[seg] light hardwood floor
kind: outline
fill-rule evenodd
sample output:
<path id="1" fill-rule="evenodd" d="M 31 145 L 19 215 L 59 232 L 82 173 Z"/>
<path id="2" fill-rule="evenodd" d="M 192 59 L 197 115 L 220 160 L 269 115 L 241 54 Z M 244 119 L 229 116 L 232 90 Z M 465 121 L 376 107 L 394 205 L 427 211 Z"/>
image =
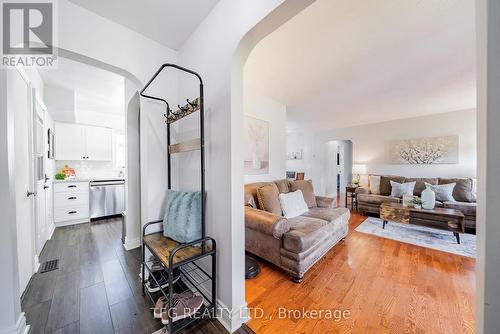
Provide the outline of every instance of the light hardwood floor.
<path id="1" fill-rule="evenodd" d="M 350 222 L 350 232 L 346 240 L 335 247 L 311 269 L 306 274 L 302 284 L 294 284 L 288 276 L 273 265 L 260 261 L 262 271 L 257 278 L 246 281 L 246 299 L 249 307 L 263 308 L 265 317 L 261 319 L 256 318 L 249 321 L 248 326 L 257 333 L 451 333 L 474 333 L 475 260 L 353 231 L 366 217 L 353 213 Z M 325 319 L 289 318 L 279 319 L 279 307 L 291 310 L 322 310 L 348 310 L 351 315 L 348 319 L 337 321 Z"/>

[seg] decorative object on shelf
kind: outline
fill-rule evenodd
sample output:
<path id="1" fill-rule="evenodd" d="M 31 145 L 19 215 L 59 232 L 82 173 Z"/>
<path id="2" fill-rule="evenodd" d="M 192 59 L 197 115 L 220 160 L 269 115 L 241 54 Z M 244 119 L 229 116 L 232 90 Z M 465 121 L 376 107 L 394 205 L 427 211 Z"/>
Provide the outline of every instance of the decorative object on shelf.
<path id="1" fill-rule="evenodd" d="M 296 172 L 294 171 L 286 171 L 286 178 L 289 179 L 294 180 L 296 176 Z"/>
<path id="2" fill-rule="evenodd" d="M 435 206 L 436 196 L 435 192 L 428 186 L 426 186 L 426 187 L 422 192 L 421 194 L 422 208 L 427 209 L 434 209 Z"/>
<path id="3" fill-rule="evenodd" d="M 297 181 L 306 179 L 305 178 L 305 173 L 303 172 L 298 172 L 297 171 L 296 176 L 295 180 Z"/>
<path id="4" fill-rule="evenodd" d="M 249 116 L 245 116 L 244 123 L 245 153 L 244 157 L 245 175 L 260 175 L 269 173 L 269 122 L 257 119 Z"/>
<path id="5" fill-rule="evenodd" d="M 287 160 L 302 160 L 302 155 L 303 157 L 302 150 L 299 151 L 291 152 L 287 154 Z"/>
<path id="6" fill-rule="evenodd" d="M 459 141 L 458 136 L 444 136 L 442 137 L 432 137 L 416 139 L 391 141 L 389 149 L 389 162 L 395 164 L 454 164 L 458 163 Z"/>
<path id="7" fill-rule="evenodd" d="M 420 198 L 416 197 L 415 197 L 409 201 L 409 206 L 412 206 L 417 209 L 421 209 L 422 205 L 422 200 Z"/>
<path id="8" fill-rule="evenodd" d="M 54 132 L 50 129 L 47 130 L 48 142 L 48 159 L 54 159 L 54 151 L 55 153 L 54 144 L 55 146 Z"/>
<path id="9" fill-rule="evenodd" d="M 353 164 L 352 169 L 352 173 L 354 176 L 352 183 L 354 185 L 358 186 L 360 185 L 360 181 L 361 175 L 365 175 L 367 173 L 367 169 L 365 164 Z"/>

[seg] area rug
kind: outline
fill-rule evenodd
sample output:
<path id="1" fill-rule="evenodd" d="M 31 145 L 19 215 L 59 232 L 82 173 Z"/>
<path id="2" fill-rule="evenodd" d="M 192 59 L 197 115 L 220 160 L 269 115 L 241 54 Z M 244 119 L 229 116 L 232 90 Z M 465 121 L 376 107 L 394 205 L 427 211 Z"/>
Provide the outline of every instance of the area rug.
<path id="1" fill-rule="evenodd" d="M 460 234 L 461 244 L 457 244 L 456 239 L 452 232 L 415 225 L 407 224 L 401 224 L 393 222 L 389 222 L 383 230 L 382 225 L 382 220 L 378 218 L 369 217 L 355 229 L 356 231 L 402 242 L 438 250 L 468 257 L 476 258 L 476 236 L 471 234 Z"/>

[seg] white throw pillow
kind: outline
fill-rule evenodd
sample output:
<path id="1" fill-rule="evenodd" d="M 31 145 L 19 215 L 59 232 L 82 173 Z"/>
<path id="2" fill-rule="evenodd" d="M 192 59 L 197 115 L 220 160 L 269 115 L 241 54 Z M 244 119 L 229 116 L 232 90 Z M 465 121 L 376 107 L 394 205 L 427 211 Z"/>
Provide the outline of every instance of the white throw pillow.
<path id="1" fill-rule="evenodd" d="M 278 195 L 279 199 L 283 213 L 284 217 L 291 218 L 299 216 L 309 210 L 304 198 L 303 194 L 301 190 L 295 190 L 297 191 L 286 193 L 282 193 Z"/>
<path id="2" fill-rule="evenodd" d="M 453 196 L 453 191 L 456 184 L 457 183 L 453 183 L 438 185 L 433 185 L 426 182 L 425 183 L 426 187 L 431 189 L 435 194 L 436 200 L 443 202 L 450 202 L 448 201 L 454 202 L 455 200 Z"/>
<path id="3" fill-rule="evenodd" d="M 402 198 L 404 196 L 413 196 L 413 192 L 415 187 L 416 182 L 398 183 L 391 180 L 390 182 L 391 186 L 391 196 L 394 197 Z"/>
<path id="4" fill-rule="evenodd" d="M 369 177 L 369 181 L 370 193 L 373 194 L 379 195 L 380 193 L 380 182 L 381 176 L 377 175 L 370 175 Z"/>

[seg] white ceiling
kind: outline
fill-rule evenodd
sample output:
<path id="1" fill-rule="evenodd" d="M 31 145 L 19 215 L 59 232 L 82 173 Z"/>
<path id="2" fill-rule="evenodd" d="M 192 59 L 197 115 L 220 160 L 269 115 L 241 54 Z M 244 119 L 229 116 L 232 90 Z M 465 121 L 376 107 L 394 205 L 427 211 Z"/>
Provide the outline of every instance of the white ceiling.
<path id="1" fill-rule="evenodd" d="M 124 79 L 123 77 L 108 71 L 60 57 L 58 60 L 58 69 L 47 69 L 39 68 L 40 75 L 46 86 L 58 87 L 75 92 L 75 110 L 80 113 L 86 112 L 111 114 L 123 116 L 125 100 L 124 95 Z M 49 111 L 50 113 L 50 107 L 48 104 Z M 75 112 L 69 110 L 67 112 Z"/>
<path id="2" fill-rule="evenodd" d="M 110 20 L 127 27 L 170 48 L 177 50 L 214 7 L 219 0 L 132 0 L 69 0 L 72 2 Z"/>
<path id="3" fill-rule="evenodd" d="M 287 105 L 288 128 L 305 127 L 321 129 L 341 127 L 464 109 L 476 108 L 474 0 L 443 0 L 435 1 L 413 0 L 344 0 L 340 1 L 318 0 L 259 43 L 250 55 L 245 70 L 245 84 L 254 89 Z"/>

